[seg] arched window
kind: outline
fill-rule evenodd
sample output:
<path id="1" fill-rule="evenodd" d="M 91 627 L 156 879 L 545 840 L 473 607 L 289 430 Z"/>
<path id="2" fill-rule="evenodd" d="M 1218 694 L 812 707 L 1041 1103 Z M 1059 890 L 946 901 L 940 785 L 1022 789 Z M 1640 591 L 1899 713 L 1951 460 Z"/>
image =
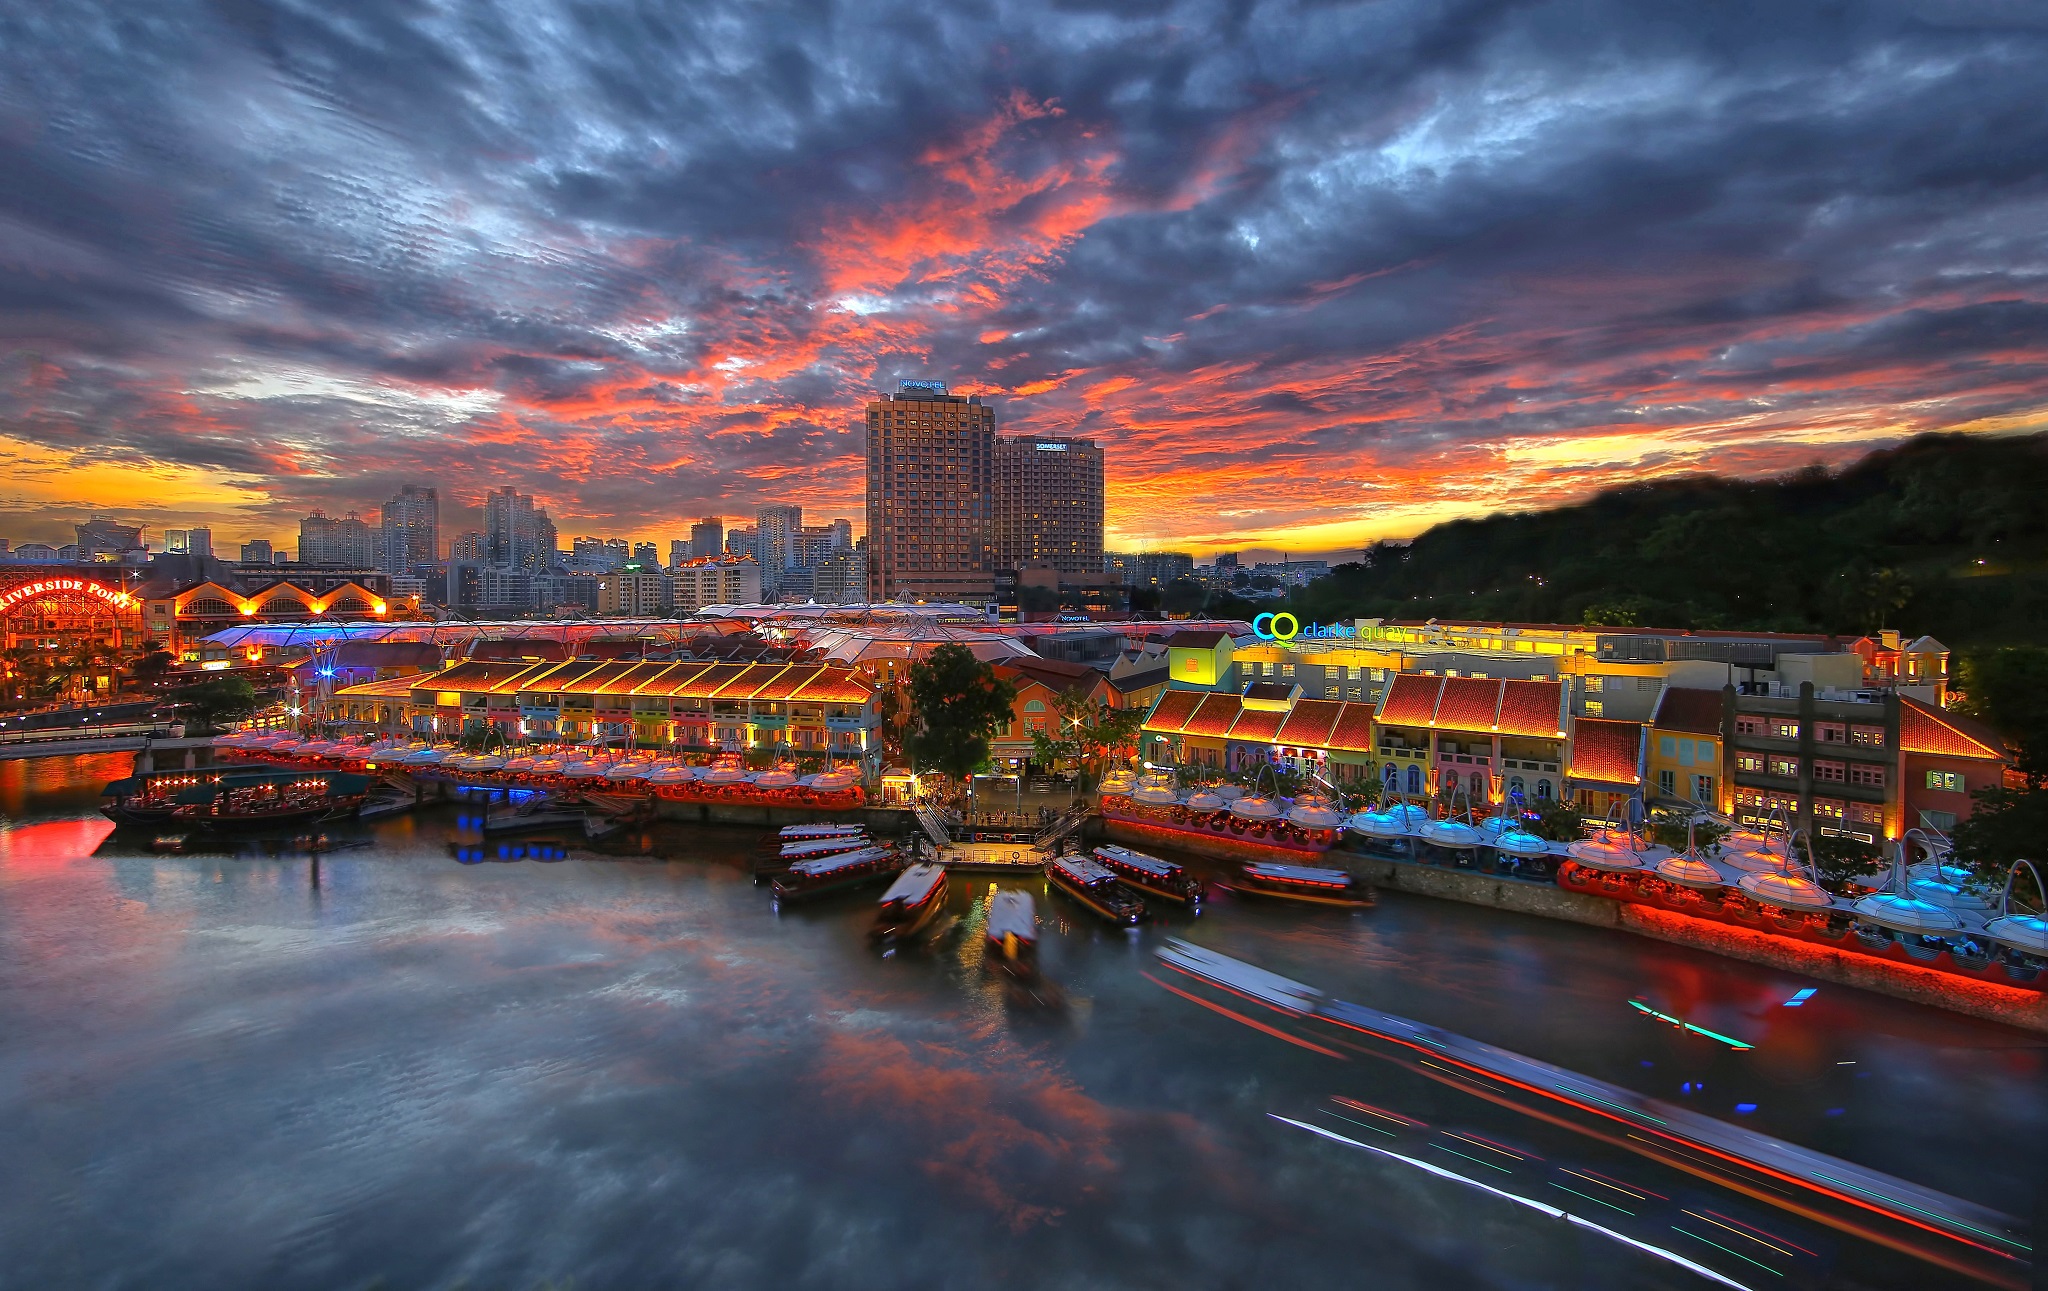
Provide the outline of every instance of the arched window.
<path id="1" fill-rule="evenodd" d="M 337 602 L 328 608 L 333 611 L 339 613 L 367 613 L 369 609 L 369 604 L 358 597 L 350 597 Z"/>
<path id="2" fill-rule="evenodd" d="M 1046 711 L 1044 703 L 1035 699 L 1026 702 L 1024 706 L 1024 711 L 1028 713 L 1042 713 Z"/>
<path id="3" fill-rule="evenodd" d="M 183 613 L 189 616 L 225 616 L 233 613 L 232 608 L 224 601 L 217 598 L 205 598 L 188 603 Z"/>
<path id="4" fill-rule="evenodd" d="M 1524 779 L 1520 776 L 1512 776 L 1508 782 L 1508 791 L 1511 796 L 1526 796 L 1526 788 Z"/>
<path id="5" fill-rule="evenodd" d="M 1383 764 L 1382 771 L 1383 783 L 1387 791 L 1391 792 L 1397 789 L 1399 774 L 1399 768 L 1393 764 Z"/>
<path id="6" fill-rule="evenodd" d="M 1420 766 L 1415 764 L 1410 764 L 1407 769 L 1406 776 L 1406 791 L 1411 795 L 1419 795 L 1422 790 L 1422 770 Z"/>
<path id="7" fill-rule="evenodd" d="M 1539 800 L 1548 801 L 1553 797 L 1553 790 L 1551 782 L 1547 779 L 1539 779 L 1536 786 L 1536 795 Z"/>
<path id="8" fill-rule="evenodd" d="M 1469 777 L 1470 795 L 1474 802 L 1484 801 L 1488 798 L 1487 779 L 1485 774 L 1475 770 Z"/>

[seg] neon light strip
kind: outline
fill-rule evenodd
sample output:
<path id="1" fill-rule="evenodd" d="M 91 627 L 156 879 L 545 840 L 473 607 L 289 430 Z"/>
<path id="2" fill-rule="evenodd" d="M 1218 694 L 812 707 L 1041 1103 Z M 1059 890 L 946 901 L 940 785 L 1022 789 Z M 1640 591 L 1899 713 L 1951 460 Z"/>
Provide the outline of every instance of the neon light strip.
<path id="1" fill-rule="evenodd" d="M 1692 1032 L 1718 1040 L 1738 1050 L 1749 1050 L 1755 1047 L 1745 1042 L 1713 1032 L 1651 1008 L 1638 1000 L 1630 999 L 1629 1004 L 1640 1011 L 1653 1017 Z"/>
<path id="2" fill-rule="evenodd" d="M 1458 1182 L 1596 1232 L 1661 1259 L 1669 1261 L 1722 1285 L 1741 1291 L 1750 1291 L 1747 1287 L 1706 1266 L 1690 1260 L 1675 1252 L 1651 1245 L 1549 1205 L 1491 1186 L 1424 1161 L 1348 1138 L 1317 1126 L 1268 1112 L 1269 1117 L 1328 1139 L 1407 1163 L 1436 1176 Z"/>

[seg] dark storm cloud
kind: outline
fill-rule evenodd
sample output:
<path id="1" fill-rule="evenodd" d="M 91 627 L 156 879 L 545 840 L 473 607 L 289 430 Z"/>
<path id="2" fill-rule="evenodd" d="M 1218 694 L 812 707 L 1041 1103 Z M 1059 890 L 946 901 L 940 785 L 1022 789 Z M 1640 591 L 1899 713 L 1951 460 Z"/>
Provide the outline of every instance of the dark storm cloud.
<path id="1" fill-rule="evenodd" d="M 1112 441 L 1113 525 L 1171 538 L 1180 508 L 1229 486 L 1248 537 L 1306 524 L 1349 533 L 1680 466 L 1797 464 L 1928 426 L 2038 420 L 2045 350 L 2048 29 L 2033 9 L 2000 3 L 1654 8 L 1620 2 L 1068 3 L 1045 5 L 400 3 L 131 0 L 19 10 L 0 19 L 0 327 L 15 353 L 0 403 L 12 460 L 161 463 L 217 474 L 241 519 L 375 500 L 395 480 L 431 478 L 467 498 L 500 481 L 540 491 L 562 516 L 643 532 L 784 495 L 849 515 L 858 498 L 854 410 L 877 381 L 944 375 L 999 396 L 1012 425 L 1088 427 Z M 1407 482 L 1406 511 L 1373 511 L 1304 480 Z"/>

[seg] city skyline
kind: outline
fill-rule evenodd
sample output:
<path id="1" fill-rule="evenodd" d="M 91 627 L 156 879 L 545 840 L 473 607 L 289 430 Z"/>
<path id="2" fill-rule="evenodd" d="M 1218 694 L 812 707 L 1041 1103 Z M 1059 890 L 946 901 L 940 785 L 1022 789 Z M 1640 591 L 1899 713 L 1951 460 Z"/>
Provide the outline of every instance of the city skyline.
<path id="1" fill-rule="evenodd" d="M 546 3 L 500 3 L 441 20 L 372 5 L 373 45 L 303 14 L 255 24 L 195 13 L 143 41 L 76 10 L 53 16 L 7 55 L 30 115 L 0 151 L 12 177 L 0 292 L 14 356 L 0 385 L 1 528 L 31 539 L 110 506 L 145 524 L 278 540 L 301 514 L 371 507 L 407 481 L 432 482 L 455 510 L 505 481 L 549 496 L 562 529 L 664 539 L 669 518 L 795 504 L 816 515 L 859 510 L 859 407 L 898 378 L 933 376 L 996 403 L 1006 433 L 1093 436 L 1111 456 L 1111 547 L 1347 549 L 1454 515 L 1563 501 L 1604 485 L 1695 467 L 1751 475 L 1846 459 L 1917 430 L 2041 425 L 2043 195 L 2031 166 L 2046 133 L 2021 68 L 2043 61 L 2043 31 L 1996 7 L 1846 8 L 1763 25 L 1708 13 L 1650 16 L 1633 7 L 1268 13 L 1248 45 L 1220 12 L 1123 16 L 1105 43 L 1086 14 L 960 16 L 907 47 L 886 11 L 813 30 L 741 9 L 599 23 L 558 51 L 565 15 Z"/>

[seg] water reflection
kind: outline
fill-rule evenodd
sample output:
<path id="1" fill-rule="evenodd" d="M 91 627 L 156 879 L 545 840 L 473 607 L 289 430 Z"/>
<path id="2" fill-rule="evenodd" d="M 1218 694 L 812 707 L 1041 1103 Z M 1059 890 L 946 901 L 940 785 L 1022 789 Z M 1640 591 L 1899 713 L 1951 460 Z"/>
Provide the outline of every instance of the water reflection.
<path id="1" fill-rule="evenodd" d="M 746 874 L 749 833 L 654 831 L 655 856 L 461 866 L 435 813 L 387 821 L 321 857 L 317 891 L 303 852 L 154 856 L 89 815 L 98 790 L 42 768 L 0 841 L 0 1243 L 10 1285 L 403 1286 L 1131 1285 L 1699 1286 L 1695 1273 L 1428 1173 L 1292 1129 L 1270 1113 L 1382 1142 L 1323 1114 L 1374 1118 L 1332 1095 L 1429 1127 L 1417 1158 L 1491 1179 L 1430 1141 L 1546 1182 L 1601 1176 L 1817 1251 L 1747 1285 L 1889 1284 L 1925 1275 L 1742 1198 L 1648 1175 L 1631 1156 L 1367 1054 L 1329 1057 L 1248 1028 L 1164 991 L 1145 976 L 1162 935 L 1181 935 L 1331 991 L 1721 1116 L 1742 1116 L 1768 1132 L 2023 1215 L 2033 1206 L 2044 1072 L 2035 1037 L 1833 987 L 1786 1010 L 1804 980 L 1614 935 L 1394 895 L 1364 916 L 1218 902 L 1197 922 L 1171 912 L 1136 936 L 1092 922 L 1035 883 L 1044 973 L 1066 993 L 1064 1011 L 1019 1010 L 982 964 L 987 879 L 957 881 L 950 940 L 884 958 L 867 938 L 875 892 L 776 913 Z M 1744 1053 L 1643 1017 L 1629 998 L 1756 1045 Z M 1724 1271 L 1741 1263 L 1704 1246 L 1691 1254 Z"/>

